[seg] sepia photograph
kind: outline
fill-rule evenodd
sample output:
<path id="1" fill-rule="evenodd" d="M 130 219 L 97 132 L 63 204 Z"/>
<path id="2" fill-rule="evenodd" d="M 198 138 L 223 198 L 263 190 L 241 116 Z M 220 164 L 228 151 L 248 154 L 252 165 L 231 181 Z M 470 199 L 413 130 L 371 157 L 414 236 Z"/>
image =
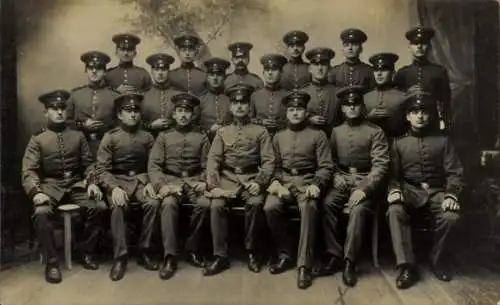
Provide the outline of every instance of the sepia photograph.
<path id="1" fill-rule="evenodd" d="M 0 0 L 0 103 L 1 107 L 0 132 L 0 305 L 270 305 L 274 304 L 363 305 L 500 305 L 500 0 Z"/>

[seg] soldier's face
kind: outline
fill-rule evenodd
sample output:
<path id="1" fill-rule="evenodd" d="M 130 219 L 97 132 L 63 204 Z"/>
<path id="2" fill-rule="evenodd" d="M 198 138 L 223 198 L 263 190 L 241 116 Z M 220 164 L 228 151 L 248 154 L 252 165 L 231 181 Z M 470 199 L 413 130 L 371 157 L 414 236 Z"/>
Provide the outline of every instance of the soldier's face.
<path id="1" fill-rule="evenodd" d="M 50 107 L 46 109 L 45 113 L 46 119 L 47 117 L 48 122 L 58 124 L 64 123 L 65 122 L 67 118 L 67 114 L 66 107 L 61 107 L 53 108 L 55 107 Z"/>
<path id="2" fill-rule="evenodd" d="M 250 107 L 248 102 L 240 101 L 232 101 L 230 105 L 230 110 L 232 115 L 236 118 L 242 118 L 249 115 Z"/>
<path id="3" fill-rule="evenodd" d="M 294 58 L 296 58 L 301 57 L 305 50 L 305 46 L 300 44 L 290 44 L 292 45 L 288 45 L 286 49 L 286 53 L 289 57 Z"/>
<path id="4" fill-rule="evenodd" d="M 225 77 L 224 74 L 218 73 L 208 73 L 207 76 L 207 80 L 206 78 L 208 85 L 212 88 L 220 88 L 223 86 Z"/>
<path id="5" fill-rule="evenodd" d="M 279 82 L 281 74 L 281 70 L 277 68 L 265 68 L 263 71 L 263 76 L 265 83 L 270 84 L 274 84 L 278 82 Z"/>
<path id="6" fill-rule="evenodd" d="M 105 75 L 105 69 L 97 67 L 87 67 L 86 70 L 86 72 L 88 76 L 89 81 L 93 83 L 97 83 L 101 81 L 104 77 Z"/>
<path id="7" fill-rule="evenodd" d="M 238 56 L 233 56 L 231 60 L 234 66 L 239 67 L 247 67 L 250 61 L 249 55 L 242 55 Z"/>
<path id="8" fill-rule="evenodd" d="M 288 120 L 291 124 L 299 124 L 303 122 L 305 120 L 306 116 L 306 109 L 303 107 L 287 107 L 286 112 L 286 116 Z"/>
<path id="9" fill-rule="evenodd" d="M 350 104 L 346 105 L 342 105 L 341 107 L 342 111 L 347 119 L 354 119 L 360 117 L 361 115 L 362 106 L 359 104 Z"/>
<path id="10" fill-rule="evenodd" d="M 156 67 L 151 70 L 151 74 L 153 79 L 155 82 L 160 84 L 166 82 L 168 78 L 168 73 L 169 71 L 167 67 Z"/>
<path id="11" fill-rule="evenodd" d="M 316 80 L 323 80 L 327 77 L 329 68 L 329 66 L 325 64 L 321 63 L 311 63 L 309 66 L 309 72 L 310 72 L 313 79 Z"/>
<path id="12" fill-rule="evenodd" d="M 118 114 L 118 118 L 124 125 L 129 126 L 137 126 L 139 123 L 141 118 L 141 114 L 140 109 L 122 109 Z"/>
<path id="13" fill-rule="evenodd" d="M 393 75 L 393 71 L 387 70 L 374 70 L 373 74 L 375 80 L 378 85 L 390 83 L 392 80 Z"/>
<path id="14" fill-rule="evenodd" d="M 430 50 L 430 44 L 415 43 L 411 43 L 409 46 L 411 52 L 413 57 L 418 58 L 427 56 L 427 55 Z"/>
<path id="15" fill-rule="evenodd" d="M 182 62 L 186 63 L 190 63 L 194 61 L 196 57 L 197 53 L 197 49 L 195 48 L 187 47 L 183 47 L 179 49 L 179 55 Z"/>
<path id="16" fill-rule="evenodd" d="M 133 61 L 133 60 L 137 54 L 137 51 L 134 49 L 129 49 L 117 48 L 115 53 L 120 62 L 129 62 Z"/>
<path id="17" fill-rule="evenodd" d="M 412 110 L 408 112 L 406 117 L 410 124 L 413 129 L 420 129 L 425 127 L 429 124 L 430 115 L 428 111 L 424 109 L 419 109 L 415 110 Z"/>
<path id="18" fill-rule="evenodd" d="M 343 42 L 342 46 L 342 50 L 345 57 L 349 59 L 357 59 L 361 53 L 362 52 L 362 48 L 361 44 L 357 43 L 349 42 Z"/>
<path id="19" fill-rule="evenodd" d="M 193 110 L 185 107 L 176 107 L 172 115 L 173 119 L 175 120 L 176 124 L 182 127 L 185 126 L 189 125 L 192 121 L 193 117 Z"/>

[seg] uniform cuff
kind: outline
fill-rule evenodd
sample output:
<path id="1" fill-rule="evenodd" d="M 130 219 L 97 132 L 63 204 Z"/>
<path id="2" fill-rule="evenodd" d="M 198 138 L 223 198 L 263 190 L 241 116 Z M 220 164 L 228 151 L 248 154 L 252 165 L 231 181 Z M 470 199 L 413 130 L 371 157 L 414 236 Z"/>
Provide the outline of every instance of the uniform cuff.
<path id="1" fill-rule="evenodd" d="M 446 193 L 444 197 L 446 199 L 452 199 L 456 202 L 458 202 L 458 199 L 456 195 L 450 193 Z"/>
<path id="2" fill-rule="evenodd" d="M 34 196 L 39 193 L 43 193 L 42 192 L 38 187 L 34 187 L 29 190 L 28 194 L 27 194 L 30 199 L 33 199 Z"/>

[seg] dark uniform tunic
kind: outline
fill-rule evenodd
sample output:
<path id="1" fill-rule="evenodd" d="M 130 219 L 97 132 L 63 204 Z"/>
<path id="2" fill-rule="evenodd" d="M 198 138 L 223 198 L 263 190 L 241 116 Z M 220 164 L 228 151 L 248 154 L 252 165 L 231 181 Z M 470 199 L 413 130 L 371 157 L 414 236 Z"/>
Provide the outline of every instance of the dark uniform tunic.
<path id="1" fill-rule="evenodd" d="M 397 191 L 403 195 L 403 203 L 390 204 L 388 211 L 388 218 L 397 264 L 415 263 L 411 239 L 411 229 L 409 219 L 417 210 L 424 210 L 432 215 L 434 226 L 434 242 L 431 254 L 432 263 L 436 264 L 439 260 L 444 249 L 446 238 L 451 229 L 460 216 L 457 212 L 443 211 L 441 205 L 444 199 L 449 197 L 457 201 L 464 186 L 463 177 L 463 168 L 448 137 L 441 135 L 423 132 L 423 133 L 410 132 L 406 135 L 396 139 L 391 150 L 393 178 L 390 184 L 389 195 Z"/>
<path id="2" fill-rule="evenodd" d="M 151 151 L 148 166 L 148 171 L 151 182 L 157 192 L 164 186 L 181 186 L 184 193 L 180 196 L 170 194 L 163 199 L 160 210 L 162 238 L 163 239 L 164 255 L 178 255 L 177 239 L 178 233 L 178 226 L 179 204 L 189 202 L 196 205 L 191 215 L 190 228 L 190 234 L 187 240 L 187 248 L 194 252 L 198 250 L 202 238 L 204 225 L 209 212 L 210 201 L 201 194 L 196 193 L 192 186 L 195 182 L 205 182 L 206 161 L 209 148 L 209 141 L 206 135 L 198 131 L 194 131 L 192 127 L 183 128 L 177 128 L 160 133 Z"/>
<path id="3" fill-rule="evenodd" d="M 127 193 L 129 200 L 129 204 L 138 202 L 144 210 L 143 223 L 139 246 L 143 250 L 149 248 L 151 237 L 154 227 L 157 212 L 159 205 L 158 200 L 144 196 L 143 192 L 145 187 L 149 182 L 149 178 L 146 169 L 150 150 L 153 146 L 154 140 L 153 136 L 148 132 L 140 129 L 127 131 L 121 127 L 116 127 L 105 134 L 101 142 L 97 156 L 97 168 L 99 172 L 99 180 L 101 184 L 106 191 L 108 196 L 108 201 L 111 205 L 111 228 L 114 240 L 114 258 L 120 258 L 128 253 L 126 238 L 125 208 L 113 205 L 111 197 L 114 188 L 119 187 Z"/>
<path id="4" fill-rule="evenodd" d="M 254 88 L 254 92 L 255 91 L 264 87 L 264 84 L 261 78 L 256 74 L 252 73 L 248 71 L 236 71 L 228 75 L 225 81 L 225 88 L 229 88 L 237 84 L 245 84 L 250 86 Z"/>
<path id="5" fill-rule="evenodd" d="M 228 97 L 221 91 L 209 90 L 200 97 L 200 125 L 202 129 L 208 134 L 211 139 L 215 134 L 210 132 L 211 126 L 215 124 L 222 125 L 226 125 L 230 123 L 232 115 L 229 111 L 230 106 L 230 102 Z"/>
<path id="6" fill-rule="evenodd" d="M 308 85 L 311 81 L 311 76 L 309 72 L 309 64 L 304 62 L 301 58 L 297 60 L 292 60 L 287 63 L 283 66 L 283 70 L 281 78 L 281 85 L 284 89 L 289 91 L 302 88 Z"/>
<path id="7" fill-rule="evenodd" d="M 245 204 L 245 248 L 251 251 L 255 250 L 256 237 L 259 230 L 259 212 L 264 202 L 264 193 L 275 167 L 275 158 L 269 134 L 264 127 L 250 123 L 249 119 L 242 123 L 235 122 L 218 130 L 210 148 L 207 164 L 207 181 L 209 189 L 218 188 L 235 192 L 239 189 L 238 195 Z M 214 254 L 220 256 L 227 256 L 227 211 L 225 207 L 226 199 L 212 199 L 211 206 L 211 221 L 214 249 Z M 252 182 L 260 184 L 260 194 L 256 196 L 250 195 L 243 185 Z"/>
<path id="8" fill-rule="evenodd" d="M 107 82 L 113 89 L 117 89 L 121 85 L 129 85 L 134 87 L 138 91 L 145 91 L 151 86 L 152 82 L 150 75 L 146 69 L 133 65 L 133 63 L 122 63 L 117 66 L 110 68 L 107 72 L 105 78 Z"/>
<path id="9" fill-rule="evenodd" d="M 351 85 L 362 85 L 366 90 L 370 90 L 374 87 L 373 70 L 371 66 L 363 62 L 359 61 L 355 63 L 346 62 L 332 67 L 329 72 L 328 79 L 330 83 L 335 84 L 338 88 L 345 87 Z"/>
<path id="10" fill-rule="evenodd" d="M 106 132 L 115 126 L 113 101 L 120 94 L 113 90 L 103 82 L 98 85 L 91 84 L 79 87 L 72 90 L 71 95 L 67 102 L 68 104 L 67 112 L 69 125 L 78 130 L 80 130 L 85 134 L 90 147 L 93 158 L 95 158 L 99 144 L 105 132 Z M 104 122 L 103 128 L 92 132 L 85 130 L 84 125 L 88 119 Z"/>
<path id="11" fill-rule="evenodd" d="M 381 127 L 385 132 L 387 137 L 390 138 L 396 137 L 401 135 L 405 132 L 406 126 L 406 122 L 403 104 L 405 93 L 393 87 L 380 87 L 372 91 L 371 91 L 364 95 L 364 101 L 368 115 L 367 119 L 373 123 Z M 379 118 L 370 116 L 370 112 L 375 109 L 385 109 L 389 115 L 384 118 Z"/>
<path id="12" fill-rule="evenodd" d="M 267 86 L 255 92 L 251 96 L 251 100 L 250 104 L 251 108 L 251 116 L 253 124 L 263 125 L 263 119 L 274 119 L 276 122 L 276 128 L 264 126 L 272 137 L 276 131 L 286 128 L 286 110 L 282 103 L 282 99 L 290 93 L 287 90 L 283 89 L 279 84 L 274 87 L 269 87 Z"/>
<path id="13" fill-rule="evenodd" d="M 422 61 L 415 61 L 411 64 L 403 67 L 396 72 L 395 81 L 400 90 L 406 91 L 411 87 L 418 84 L 422 87 L 423 91 L 430 93 L 437 99 L 441 114 L 441 116 L 447 128 L 449 126 L 451 117 L 450 109 L 451 105 L 451 91 L 449 78 L 446 68 L 440 65 L 432 63 L 427 60 Z M 433 124 L 437 126 L 438 122 L 434 119 Z"/>
<path id="14" fill-rule="evenodd" d="M 301 225 L 297 261 L 297 267 L 312 268 L 313 254 L 317 225 L 317 199 L 310 199 L 305 196 L 305 190 L 310 185 L 316 185 L 323 191 L 331 180 L 333 165 L 330 147 L 326 135 L 320 131 L 304 125 L 300 128 L 292 127 L 279 132 L 274 136 L 273 145 L 276 156 L 276 170 L 272 179 L 277 181 L 290 191 L 299 208 L 301 215 Z M 264 209 L 280 257 L 291 257 L 291 243 L 286 224 L 286 202 L 274 195 L 269 194 L 267 198 Z"/>
<path id="15" fill-rule="evenodd" d="M 26 148 L 22 163 L 22 184 L 27 195 L 31 200 L 38 192 L 48 195 L 51 200 L 47 205 L 36 205 L 34 211 L 34 225 L 38 239 L 49 263 L 57 262 L 57 254 L 54 241 L 53 226 L 50 220 L 55 214 L 56 207 L 61 203 L 71 203 L 76 204 L 86 209 L 86 224 L 84 232 L 84 239 L 81 245 L 81 250 L 88 254 L 94 251 L 102 229 L 102 216 L 106 206 L 104 202 L 97 202 L 87 197 L 87 184 L 96 183 L 96 179 L 90 149 L 83 133 L 61 126 L 50 128 L 32 136 Z"/>
<path id="16" fill-rule="evenodd" d="M 174 106 L 171 100 L 172 97 L 180 92 L 174 89 L 168 84 L 153 84 L 149 90 L 144 93 L 144 99 L 141 107 L 143 116 L 142 118 L 143 126 L 155 136 L 158 134 L 159 130 L 153 130 L 151 124 L 157 119 L 164 119 L 169 121 L 173 124 L 172 114 L 174 110 Z"/>
<path id="17" fill-rule="evenodd" d="M 344 257 L 354 262 L 360 249 L 367 217 L 370 212 L 371 200 L 387 173 L 389 166 L 389 151 L 386 136 L 381 128 L 369 122 L 365 121 L 353 124 L 347 121 L 341 125 L 334 128 L 331 137 L 333 159 L 338 175 L 348 183 L 345 187 L 334 186 L 325 197 L 325 212 L 323 226 L 326 246 L 329 253 L 340 258 Z M 344 248 L 339 244 L 340 236 L 338 225 L 338 220 L 350 196 L 357 188 L 366 194 L 366 198 L 355 206 L 349 208 L 349 219 L 346 238 Z"/>
<path id="18" fill-rule="evenodd" d="M 318 115 L 324 117 L 326 121 L 326 124 L 321 126 L 313 126 L 325 132 L 329 136 L 333 127 L 339 125 L 342 120 L 342 115 L 339 102 L 336 96 L 338 89 L 335 85 L 327 83 L 321 84 L 310 82 L 312 83 L 301 90 L 307 92 L 311 98 L 307 106 L 309 117 Z"/>
<path id="19" fill-rule="evenodd" d="M 206 71 L 205 72 L 191 63 L 192 64 L 183 63 L 181 66 L 169 72 L 169 81 L 173 88 L 179 91 L 186 92 L 190 93 L 196 96 L 200 96 L 205 90 Z"/>

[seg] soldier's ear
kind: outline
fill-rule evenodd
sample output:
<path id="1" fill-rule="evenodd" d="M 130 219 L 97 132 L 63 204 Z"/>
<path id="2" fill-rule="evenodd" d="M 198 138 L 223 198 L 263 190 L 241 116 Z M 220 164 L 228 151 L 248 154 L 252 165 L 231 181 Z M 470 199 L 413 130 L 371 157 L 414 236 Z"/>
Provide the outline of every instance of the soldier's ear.
<path id="1" fill-rule="evenodd" d="M 406 119 L 409 123 L 410 119 L 410 112 L 407 112 L 406 115 Z"/>
<path id="2" fill-rule="evenodd" d="M 360 44 L 360 48 L 359 53 L 361 54 L 363 51 L 363 46 L 364 45 Z"/>

